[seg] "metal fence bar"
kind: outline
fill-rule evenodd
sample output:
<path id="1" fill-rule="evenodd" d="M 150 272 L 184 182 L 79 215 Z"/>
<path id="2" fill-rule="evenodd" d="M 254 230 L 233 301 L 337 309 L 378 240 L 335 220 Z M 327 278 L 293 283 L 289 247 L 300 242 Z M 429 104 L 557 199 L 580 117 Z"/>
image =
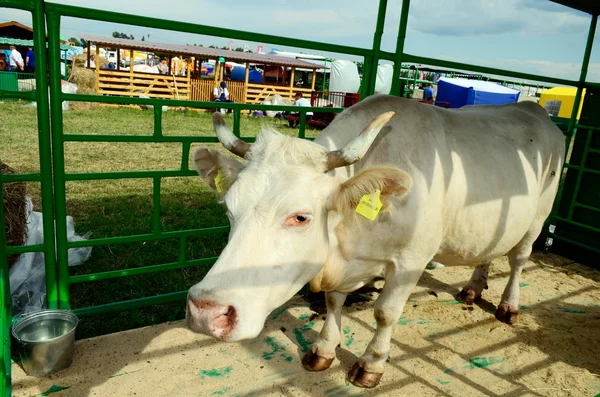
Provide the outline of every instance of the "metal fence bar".
<path id="1" fill-rule="evenodd" d="M 406 36 L 408 17 L 410 6 L 410 0 L 403 0 L 400 19 L 399 28 L 396 45 L 396 50 L 394 56 L 394 60 L 392 84 L 390 91 L 392 95 L 401 96 L 400 87 L 401 66 L 402 66 L 404 55 L 404 47 Z"/>
<path id="2" fill-rule="evenodd" d="M 158 234 L 148 234 L 124 236 L 100 238 L 90 240 L 72 241 L 67 243 L 68 248 L 86 247 L 90 247 L 102 245 L 106 245 L 138 242 L 145 241 L 152 241 L 173 238 L 178 238 L 184 236 L 201 236 L 225 233 L 229 231 L 229 226 L 218 226 L 214 227 L 186 230 L 182 230 L 167 232 L 162 232 Z"/>
<path id="3" fill-rule="evenodd" d="M 49 11 L 46 4 L 46 16 L 48 27 L 48 42 L 50 78 L 50 105 L 51 115 L 50 122 L 52 130 L 52 139 L 54 182 L 55 216 L 56 220 L 57 263 L 59 309 L 70 309 L 70 299 L 67 240 L 66 209 L 66 186 L 64 154 L 63 127 L 62 100 L 60 64 L 60 15 L 54 12 Z"/>
<path id="4" fill-rule="evenodd" d="M 409 62 L 449 68 L 450 69 L 466 70 L 481 73 L 492 74 L 510 77 L 558 84 L 563 85 L 573 86 L 575 87 L 579 85 L 579 81 L 544 76 L 495 68 L 476 65 L 471 65 L 463 63 L 451 61 L 435 59 L 421 56 L 417 56 L 405 53 L 403 57 L 403 62 Z M 395 59 L 388 59 L 392 61 Z"/>
<path id="5" fill-rule="evenodd" d="M 16 182 L 38 182 L 42 181 L 42 174 L 40 173 L 35 173 L 31 174 L 12 174 L 4 175 L 4 179 L 5 183 Z"/>
<path id="6" fill-rule="evenodd" d="M 84 282 L 90 282 L 109 279 L 132 276 L 136 275 L 153 273 L 161 271 L 170 270 L 196 266 L 211 265 L 217 261 L 218 257 L 210 257 L 184 262 L 175 262 L 157 265 L 146 266 L 135 268 L 103 272 L 69 277 L 69 282 L 72 284 Z"/>
<path id="7" fill-rule="evenodd" d="M 70 17 L 136 26 L 211 36 L 281 45 L 307 49 L 359 56 L 371 55 L 372 50 L 348 46 L 284 37 L 217 27 L 162 19 L 114 12 L 96 9 L 79 7 L 46 2 L 46 8 L 48 12 Z"/>
<path id="8" fill-rule="evenodd" d="M 370 62 L 372 65 L 366 79 L 367 88 L 365 97 L 375 93 L 377 71 L 380 58 L 382 36 L 383 36 L 387 6 L 387 0 L 380 0 L 379 5 L 375 30 L 373 37 L 373 53 Z"/>
<path id="9" fill-rule="evenodd" d="M 46 38 L 45 13 L 43 0 L 35 0 L 32 14 L 34 35 L 34 47 L 37 63 L 35 76 L 36 80 L 37 121 L 38 127 L 39 160 L 41 179 L 41 194 L 44 240 L 45 244 L 44 255 L 46 279 L 46 296 L 49 309 L 58 309 L 58 291 L 56 259 L 53 185 L 53 161 L 52 156 L 49 105 L 49 94 L 47 89 L 48 59 L 46 48 Z"/>
<path id="10" fill-rule="evenodd" d="M 10 329 L 12 314 L 12 302 L 10 294 L 9 279 L 9 266 L 7 253 L 0 253 L 0 319 L 2 322 L 0 329 L 0 338 L 2 345 L 2 350 L 3 358 L 1 360 L 4 372 L 0 377 L 0 392 L 9 396 L 11 392 L 11 350 Z M 0 229 L 0 247 L 7 247 L 7 240 L 6 229 L 3 225 Z M 0 172 L 0 201 L 4 202 L 3 187 L 4 183 L 2 174 Z M 5 220 L 4 204 L 0 205 L 0 219 Z"/>
<path id="11" fill-rule="evenodd" d="M 154 305 L 164 304 L 178 302 L 184 302 L 187 296 L 188 290 L 159 295 L 151 297 L 147 297 L 135 299 L 112 303 L 84 308 L 74 309 L 73 311 L 77 316 L 81 317 L 95 315 L 99 315 L 141 308 Z"/>

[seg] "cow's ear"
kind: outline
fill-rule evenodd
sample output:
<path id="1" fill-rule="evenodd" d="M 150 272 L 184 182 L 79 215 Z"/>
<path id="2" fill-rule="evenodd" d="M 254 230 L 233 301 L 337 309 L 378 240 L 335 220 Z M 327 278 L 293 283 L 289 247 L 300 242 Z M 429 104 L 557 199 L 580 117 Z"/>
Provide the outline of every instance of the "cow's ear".
<path id="1" fill-rule="evenodd" d="M 406 195 L 411 187 L 412 181 L 409 175 L 397 169 L 393 168 L 382 167 L 380 168 L 371 168 L 363 171 L 356 176 L 348 180 L 342 184 L 335 200 L 335 205 L 337 209 L 342 211 L 355 210 L 364 196 L 372 194 L 379 190 L 380 192 L 381 207 L 380 211 L 385 211 L 390 209 L 390 203 L 389 199 L 391 196 L 402 197 Z"/>
<path id="2" fill-rule="evenodd" d="M 236 160 L 223 155 L 214 149 L 200 148 L 195 152 L 194 159 L 195 167 L 201 178 L 205 180 L 209 186 L 218 193 L 221 197 L 225 195 L 229 188 L 237 178 L 239 172 L 243 169 L 244 165 Z"/>

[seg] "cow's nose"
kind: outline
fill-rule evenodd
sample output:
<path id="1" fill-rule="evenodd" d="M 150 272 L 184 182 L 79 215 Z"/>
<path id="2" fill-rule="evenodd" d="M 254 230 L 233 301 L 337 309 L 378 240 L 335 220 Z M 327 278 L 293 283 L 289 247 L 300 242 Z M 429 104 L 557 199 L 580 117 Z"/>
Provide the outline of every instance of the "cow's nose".
<path id="1" fill-rule="evenodd" d="M 237 316 L 235 308 L 230 305 L 224 305 L 203 299 L 196 299 L 190 298 L 188 301 L 188 321 L 190 328 L 194 331 L 213 336 L 218 339 L 225 340 L 229 334 L 233 331 L 237 321 Z"/>

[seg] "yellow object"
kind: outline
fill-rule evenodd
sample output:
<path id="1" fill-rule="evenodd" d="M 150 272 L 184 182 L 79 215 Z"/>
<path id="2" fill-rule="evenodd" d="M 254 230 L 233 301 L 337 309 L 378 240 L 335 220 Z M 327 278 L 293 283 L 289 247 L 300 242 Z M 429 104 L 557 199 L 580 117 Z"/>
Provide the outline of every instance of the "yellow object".
<path id="1" fill-rule="evenodd" d="M 222 193 L 225 189 L 226 188 L 225 183 L 225 179 L 222 173 L 221 169 L 219 169 L 216 176 L 214 180 L 215 186 L 218 193 Z"/>
<path id="2" fill-rule="evenodd" d="M 375 192 L 363 196 L 360 201 L 356 209 L 356 212 L 370 220 L 374 221 L 381 209 L 382 205 L 380 198 L 381 191 L 378 188 Z"/>
<path id="3" fill-rule="evenodd" d="M 565 118 L 570 118 L 574 104 L 577 89 L 569 87 L 555 87 L 541 92 L 539 104 L 546 109 L 551 116 Z M 585 95 L 585 89 L 583 89 L 582 96 L 576 119 L 579 119 L 583 103 L 583 99 Z"/>

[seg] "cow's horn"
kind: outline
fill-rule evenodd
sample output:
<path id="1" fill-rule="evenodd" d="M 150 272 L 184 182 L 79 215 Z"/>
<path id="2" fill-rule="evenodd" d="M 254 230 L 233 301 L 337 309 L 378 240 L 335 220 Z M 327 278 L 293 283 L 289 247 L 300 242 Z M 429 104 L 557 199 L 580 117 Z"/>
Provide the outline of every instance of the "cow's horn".
<path id="1" fill-rule="evenodd" d="M 360 134 L 343 148 L 338 150 L 329 152 L 326 158 L 326 172 L 332 169 L 350 165 L 358 161 L 364 156 L 384 125 L 394 117 L 395 112 L 391 111 L 382 114 L 373 119 L 361 132 Z"/>
<path id="2" fill-rule="evenodd" d="M 251 145 L 243 141 L 234 135 L 230 129 L 227 126 L 224 120 L 218 111 L 213 114 L 213 125 L 218 139 L 223 146 L 233 153 L 243 158 L 245 157 Z"/>

